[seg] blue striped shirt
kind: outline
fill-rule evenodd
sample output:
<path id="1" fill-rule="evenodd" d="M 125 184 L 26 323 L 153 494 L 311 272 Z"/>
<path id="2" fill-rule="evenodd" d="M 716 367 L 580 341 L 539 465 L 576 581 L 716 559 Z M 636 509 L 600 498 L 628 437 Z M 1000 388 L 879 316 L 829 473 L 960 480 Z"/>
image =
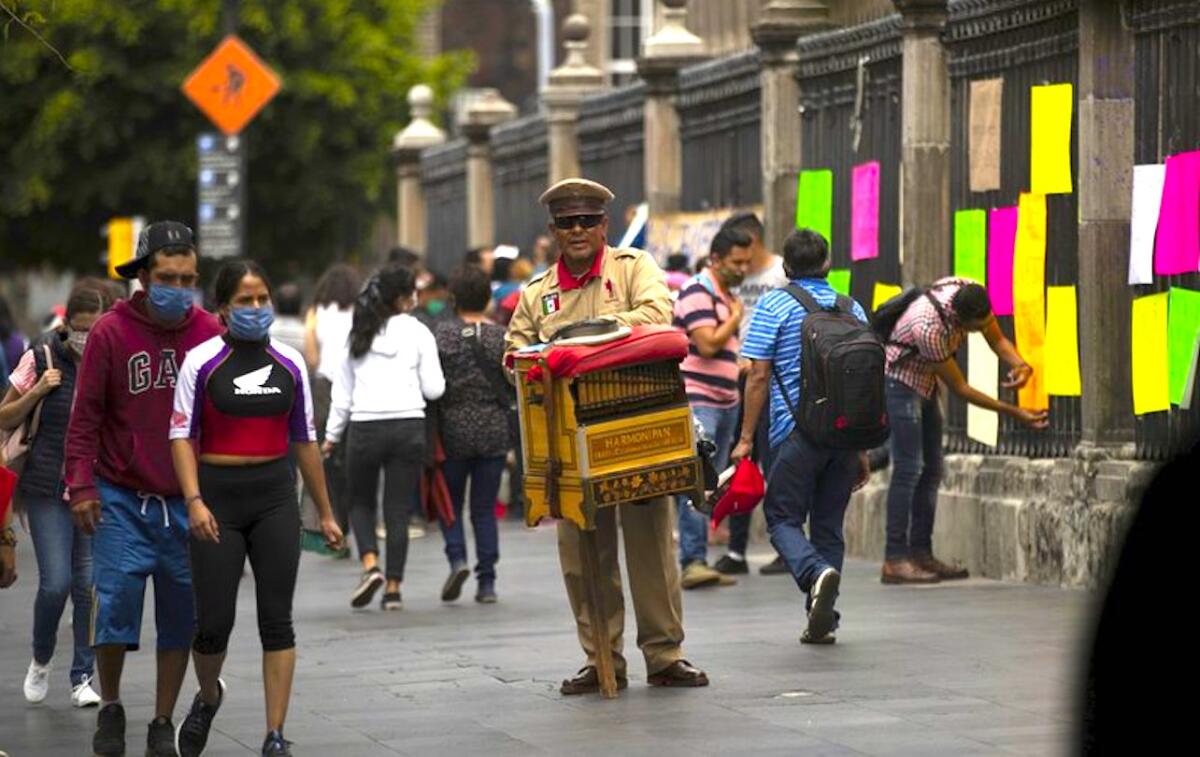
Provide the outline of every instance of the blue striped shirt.
<path id="1" fill-rule="evenodd" d="M 741 352 L 742 357 L 753 360 L 769 360 L 786 388 L 793 407 L 798 409 L 800 400 L 801 330 L 807 312 L 799 302 L 784 289 L 776 289 L 764 295 L 757 304 Z M 775 448 L 786 439 L 795 427 L 794 419 L 780 391 L 778 382 L 772 377 L 770 381 L 770 445 Z M 836 302 L 837 294 L 825 279 L 806 278 L 791 280 L 808 291 L 822 306 L 829 307 Z M 867 321 L 866 313 L 858 303 L 854 301 L 853 314 L 863 322 Z"/>

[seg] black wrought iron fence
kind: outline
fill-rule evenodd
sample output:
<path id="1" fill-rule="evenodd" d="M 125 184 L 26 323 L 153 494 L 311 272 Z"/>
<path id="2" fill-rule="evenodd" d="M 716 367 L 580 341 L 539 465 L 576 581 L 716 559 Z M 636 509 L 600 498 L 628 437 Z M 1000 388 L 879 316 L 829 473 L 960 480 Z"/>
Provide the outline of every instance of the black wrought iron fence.
<path id="1" fill-rule="evenodd" d="M 426 207 L 427 241 L 427 264 L 430 269 L 445 274 L 461 261 L 467 246 L 467 216 L 466 171 L 467 141 L 457 140 L 423 152 L 421 163 L 423 188 Z"/>
<path id="2" fill-rule="evenodd" d="M 900 284 L 899 235 L 899 173 L 901 161 L 901 30 L 898 16 L 891 16 L 869 24 L 803 38 L 797 43 L 800 57 L 798 70 L 801 98 L 802 169 L 832 169 L 833 179 L 831 248 L 834 268 L 851 269 L 851 293 L 869 312 L 876 282 Z M 851 263 L 851 181 L 853 166 L 876 160 L 880 165 L 879 200 L 879 257 Z"/>
<path id="3" fill-rule="evenodd" d="M 1020 193 L 1030 187 L 1030 88 L 1036 85 L 1078 82 L 1078 17 L 1076 0 L 959 0 L 950 4 L 951 17 L 945 32 L 951 88 L 951 201 L 953 210 L 1016 206 Z M 994 452 L 1035 457 L 1068 456 L 1079 442 L 1081 431 L 1081 398 L 1050 397 L 1051 427 L 1044 431 L 1031 431 L 1002 415 L 998 448 L 986 447 L 967 438 L 967 404 L 956 397 L 950 397 L 945 429 L 949 449 L 960 452 Z M 1000 190 L 972 193 L 969 184 L 969 93 L 972 80 L 1003 78 L 1000 159 Z M 1065 286 L 1078 284 L 1078 226 L 1077 193 L 1047 195 L 1046 286 Z M 1078 185 L 1076 127 L 1073 121 L 1071 154 L 1075 189 Z M 1014 337 L 1012 316 L 998 318 L 1006 335 Z M 1015 393 L 1001 389 L 1002 399 L 1015 403 Z M 966 372 L 965 349 L 959 361 Z"/>
<path id="4" fill-rule="evenodd" d="M 615 195 L 609 229 L 610 242 L 619 241 L 626 228 L 626 209 L 645 201 L 643 114 L 644 110 L 645 85 L 639 82 L 586 99 L 581 107 L 578 133 L 581 171 L 584 176 L 607 185 Z"/>
<path id="5" fill-rule="evenodd" d="M 680 76 L 679 112 L 681 121 L 682 161 L 682 188 L 681 205 L 683 210 L 702 210 L 748 206 L 762 202 L 760 58 L 755 50 L 683 69 Z"/>
<path id="6" fill-rule="evenodd" d="M 546 233 L 546 212 L 536 201 L 548 185 L 548 163 L 547 130 L 545 118 L 539 113 L 495 127 L 491 136 L 493 171 L 496 243 L 515 244 L 527 255 L 537 236 Z"/>
<path id="7" fill-rule="evenodd" d="M 1200 56 L 1200 3 L 1177 0 L 1138 0 L 1125 5 L 1126 20 L 1135 33 L 1135 159 L 1138 164 L 1161 164 L 1168 155 L 1200 149 Z M 1193 406 L 1189 411 L 1174 407 L 1169 411 L 1135 417 L 1134 432 L 1138 457 L 1156 460 L 1167 459 L 1194 443 L 1200 433 L 1200 407 Z M 1154 284 L 1135 288 L 1138 296 L 1167 291 L 1173 286 L 1200 290 L 1200 274 L 1156 277 Z"/>

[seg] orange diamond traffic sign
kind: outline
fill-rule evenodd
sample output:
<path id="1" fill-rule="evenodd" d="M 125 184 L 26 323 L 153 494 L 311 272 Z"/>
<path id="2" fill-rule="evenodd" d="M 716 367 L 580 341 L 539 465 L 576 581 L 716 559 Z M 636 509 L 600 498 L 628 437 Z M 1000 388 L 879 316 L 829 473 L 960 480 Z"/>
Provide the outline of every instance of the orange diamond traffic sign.
<path id="1" fill-rule="evenodd" d="M 182 90 L 197 107 L 206 114 L 215 125 L 228 135 L 239 133 L 279 90 L 281 85 L 278 76 L 258 58 L 253 51 L 235 35 L 228 35 L 203 63 L 193 71 L 183 85 Z"/>

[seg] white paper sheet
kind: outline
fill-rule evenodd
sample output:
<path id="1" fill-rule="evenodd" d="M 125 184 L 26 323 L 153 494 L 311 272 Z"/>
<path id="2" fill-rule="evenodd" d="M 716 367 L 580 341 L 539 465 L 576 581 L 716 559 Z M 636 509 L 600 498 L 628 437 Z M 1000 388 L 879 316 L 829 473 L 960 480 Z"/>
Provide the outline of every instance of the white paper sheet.
<path id="1" fill-rule="evenodd" d="M 997 356 L 993 353 L 984 336 L 979 333 L 969 333 L 968 338 L 968 383 L 974 388 L 992 398 L 998 398 L 999 386 L 999 361 Z M 968 404 L 967 429 L 969 438 L 988 446 L 994 447 L 998 445 L 999 416 L 996 412 Z"/>
<path id="2" fill-rule="evenodd" d="M 1134 166 L 1132 196 L 1129 275 L 1128 284 L 1133 285 L 1154 283 L 1154 247 L 1165 176 L 1165 165 L 1151 164 Z"/>

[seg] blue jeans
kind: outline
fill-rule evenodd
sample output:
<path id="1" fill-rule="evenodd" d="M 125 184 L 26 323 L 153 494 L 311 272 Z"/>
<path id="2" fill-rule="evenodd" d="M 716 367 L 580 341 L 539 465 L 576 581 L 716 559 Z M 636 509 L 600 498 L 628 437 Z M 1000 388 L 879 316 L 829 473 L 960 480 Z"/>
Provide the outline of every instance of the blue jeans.
<path id="1" fill-rule="evenodd" d="M 889 379 L 886 383 L 886 399 L 891 428 L 891 479 L 887 502 L 886 560 L 903 559 L 915 554 L 930 552 L 938 492 L 943 470 L 942 415 L 936 396 L 927 400 L 902 383 Z"/>
<path id="2" fill-rule="evenodd" d="M 451 563 L 467 562 L 467 550 L 462 519 L 466 482 L 470 478 L 470 516 L 475 538 L 477 565 L 475 571 L 478 578 L 495 578 L 495 565 L 499 558 L 498 532 L 495 505 L 506 460 L 504 456 L 464 459 L 447 459 L 441 466 L 454 509 L 455 521 L 452 526 L 441 525 L 445 546 L 445 554 Z"/>
<path id="3" fill-rule="evenodd" d="M 713 461 L 714 466 L 719 473 L 727 467 L 734 440 L 739 411 L 737 406 L 724 407 L 698 406 L 692 408 L 693 414 L 705 433 L 716 445 Z M 689 497 L 677 497 L 677 514 L 680 545 L 680 560 L 683 567 L 694 561 L 706 562 L 708 519 L 693 507 Z"/>
<path id="4" fill-rule="evenodd" d="M 89 632 L 92 603 L 92 538 L 74 526 L 68 505 L 60 496 L 44 496 L 26 497 L 30 532 L 38 567 L 38 588 L 35 600 L 33 632 L 33 658 L 40 664 L 46 664 L 54 655 L 59 625 L 68 596 L 72 599 L 74 648 L 70 679 L 74 687 L 93 674 L 94 654 L 89 642 Z"/>
<path id="5" fill-rule="evenodd" d="M 764 511 L 771 542 L 784 561 L 801 591 L 808 593 L 819 574 L 830 567 L 842 570 L 844 558 L 843 520 L 853 486 L 860 472 L 857 452 L 818 447 L 810 443 L 799 431 L 795 431 L 777 448 L 766 491 Z M 807 519 L 810 537 L 806 537 L 803 528 Z"/>

